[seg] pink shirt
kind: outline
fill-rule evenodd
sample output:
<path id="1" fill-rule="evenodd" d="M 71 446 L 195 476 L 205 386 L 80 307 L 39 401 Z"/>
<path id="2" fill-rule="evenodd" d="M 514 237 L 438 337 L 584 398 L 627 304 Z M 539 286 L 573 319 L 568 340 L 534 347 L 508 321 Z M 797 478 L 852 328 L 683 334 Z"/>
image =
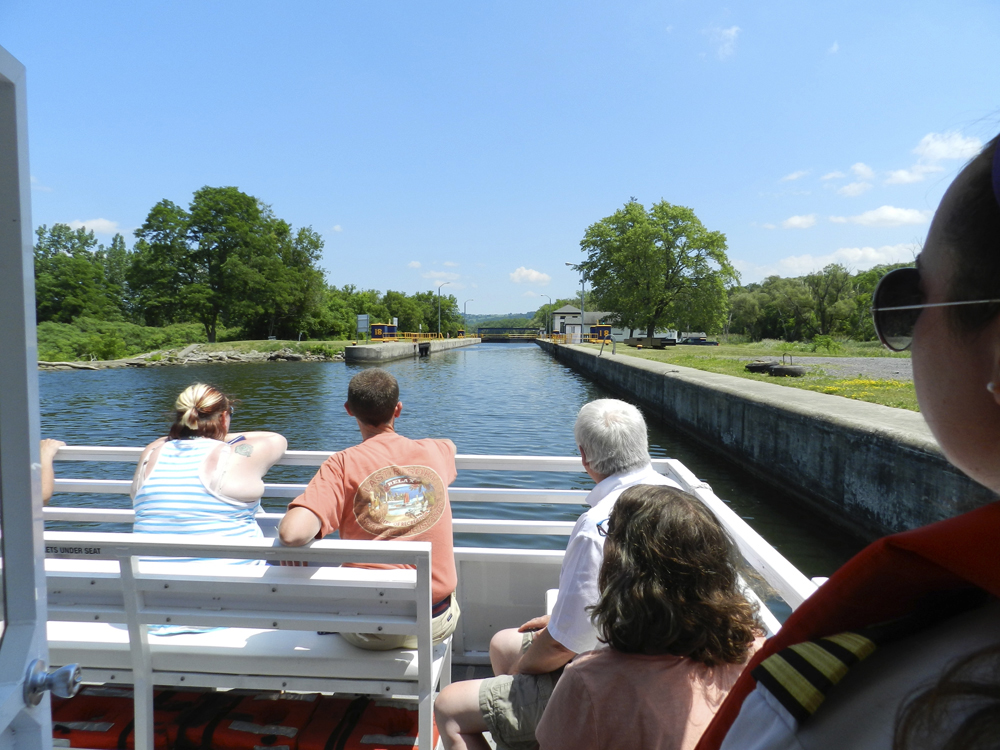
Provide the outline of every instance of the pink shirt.
<path id="1" fill-rule="evenodd" d="M 303 493 L 287 507 L 306 507 L 320 519 L 321 527 L 316 538 L 322 538 L 338 528 L 342 539 L 370 540 L 429 541 L 432 546 L 432 596 L 435 604 L 447 598 L 456 588 L 457 576 L 453 550 L 452 515 L 447 490 L 457 473 L 452 445 L 448 441 L 432 439 L 412 440 L 393 432 L 385 432 L 335 454 L 324 462 Z"/>
<path id="2" fill-rule="evenodd" d="M 607 648 L 581 654 L 570 663 L 559 680 L 536 731 L 541 750 L 692 750 L 741 672 L 745 664 L 708 666 L 691 659 L 669 655 L 628 654 Z M 759 638 L 750 654 L 764 642 Z"/>

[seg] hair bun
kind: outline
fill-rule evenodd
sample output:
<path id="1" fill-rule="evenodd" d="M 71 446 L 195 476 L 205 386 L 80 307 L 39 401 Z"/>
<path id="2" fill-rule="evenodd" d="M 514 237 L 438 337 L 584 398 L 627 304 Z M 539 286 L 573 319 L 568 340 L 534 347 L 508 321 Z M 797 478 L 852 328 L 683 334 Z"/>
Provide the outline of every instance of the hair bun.
<path id="1" fill-rule="evenodd" d="M 192 430 L 197 430 L 198 424 L 199 410 L 193 406 L 186 410 L 181 420 L 182 424 Z"/>

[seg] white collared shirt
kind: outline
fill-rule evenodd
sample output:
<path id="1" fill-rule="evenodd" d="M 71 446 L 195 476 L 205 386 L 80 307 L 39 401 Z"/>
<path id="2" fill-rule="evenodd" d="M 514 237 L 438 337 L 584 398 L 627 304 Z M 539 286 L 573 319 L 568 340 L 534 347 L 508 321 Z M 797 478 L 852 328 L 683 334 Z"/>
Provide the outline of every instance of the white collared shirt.
<path id="1" fill-rule="evenodd" d="M 628 487 L 643 484 L 671 486 L 680 489 L 677 483 L 657 472 L 648 464 L 642 468 L 610 476 L 598 483 L 585 499 L 592 508 L 580 516 L 569 538 L 560 573 L 558 598 L 547 627 L 550 635 L 563 646 L 575 653 L 582 653 L 598 647 L 597 633 L 591 622 L 588 608 L 597 604 L 599 599 L 598 577 L 603 560 L 604 537 L 598 533 L 597 524 L 608 518 L 618 496 Z"/>

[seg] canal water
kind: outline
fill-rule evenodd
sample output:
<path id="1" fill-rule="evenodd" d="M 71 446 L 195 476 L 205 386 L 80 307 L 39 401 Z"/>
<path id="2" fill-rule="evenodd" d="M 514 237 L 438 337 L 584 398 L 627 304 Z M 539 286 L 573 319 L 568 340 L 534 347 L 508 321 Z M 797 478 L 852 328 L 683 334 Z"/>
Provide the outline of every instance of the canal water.
<path id="1" fill-rule="evenodd" d="M 348 381 L 362 367 L 338 362 L 210 365 L 92 371 L 52 371 L 39 373 L 42 437 L 56 437 L 74 445 L 142 446 L 166 433 L 175 397 L 192 382 L 209 382 L 238 398 L 232 425 L 233 430 L 273 430 L 286 436 L 291 450 L 339 450 L 359 442 L 356 422 L 343 411 Z M 577 411 L 585 402 L 613 395 L 552 359 L 534 344 L 483 344 L 383 365 L 399 380 L 403 408 L 396 430 L 410 438 L 449 437 L 463 454 L 577 455 L 572 429 Z M 648 419 L 651 456 L 678 458 L 808 576 L 827 576 L 861 547 L 860 543 L 801 510 L 793 497 L 781 493 L 662 424 Z M 590 489 L 594 483 L 584 474 L 461 471 L 454 486 Z M 573 506 L 534 506 L 489 503 L 487 508 L 461 502 L 454 507 L 455 516 L 575 520 L 584 508 Z M 561 548 L 566 537 L 456 535 L 457 545 Z M 134 467 L 121 464 L 57 464 L 57 474 L 109 478 L 130 478 Z M 129 496 L 56 495 L 51 504 L 129 507 Z M 307 482 L 313 471 L 310 467 L 273 467 L 266 480 L 277 482 Z M 265 508 L 282 512 L 284 501 L 264 498 Z"/>

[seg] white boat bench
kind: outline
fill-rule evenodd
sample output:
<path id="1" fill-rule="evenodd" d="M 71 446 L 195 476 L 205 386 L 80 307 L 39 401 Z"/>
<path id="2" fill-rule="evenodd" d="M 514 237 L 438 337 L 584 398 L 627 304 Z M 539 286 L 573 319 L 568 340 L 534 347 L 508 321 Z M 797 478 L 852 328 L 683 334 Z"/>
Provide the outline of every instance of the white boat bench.
<path id="1" fill-rule="evenodd" d="M 434 646 L 431 639 L 431 546 L 425 542 L 357 542 L 325 539 L 300 548 L 286 548 L 275 539 L 231 540 L 218 537 L 62 532 L 45 532 L 49 654 L 51 665 L 80 664 L 85 682 L 134 684 L 136 750 L 153 750 L 153 686 L 367 694 L 416 700 L 419 711 L 419 749 L 431 749 L 433 692 L 451 679 L 451 641 Z M 354 647 L 334 632 L 356 632 L 417 635 L 416 650 L 368 651 Z M 232 566 L 212 560 L 196 563 L 155 561 L 159 558 L 234 558 L 308 562 L 308 568 L 267 565 Z M 172 635 L 149 633 L 150 625 L 217 629 Z M 413 565 L 414 569 L 367 569 L 339 566 L 345 563 Z"/>

